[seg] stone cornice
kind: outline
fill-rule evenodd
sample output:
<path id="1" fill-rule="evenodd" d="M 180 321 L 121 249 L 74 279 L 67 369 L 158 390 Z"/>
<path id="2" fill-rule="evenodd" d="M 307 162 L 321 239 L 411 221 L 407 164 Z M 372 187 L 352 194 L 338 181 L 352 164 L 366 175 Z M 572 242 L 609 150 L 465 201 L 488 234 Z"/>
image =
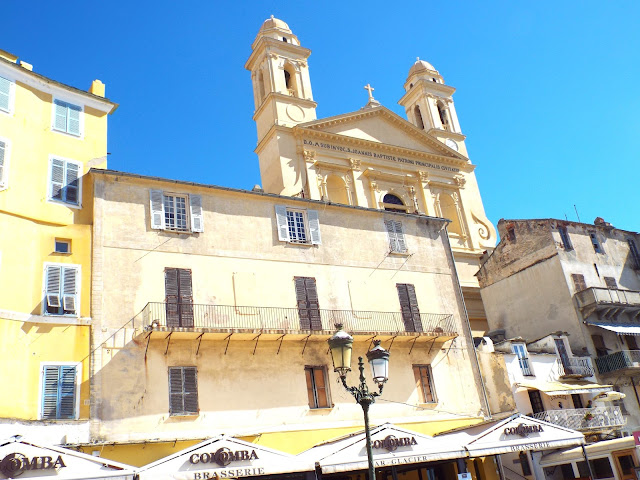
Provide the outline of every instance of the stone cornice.
<path id="1" fill-rule="evenodd" d="M 266 96 L 262 103 L 256 110 L 252 118 L 255 121 L 261 113 L 263 109 L 265 109 L 267 104 L 269 104 L 271 100 L 279 100 L 283 103 L 301 105 L 305 107 L 312 108 L 316 108 L 317 104 L 315 101 L 292 96 L 283 94 L 278 92 L 269 92 Z"/>
<path id="2" fill-rule="evenodd" d="M 413 88 L 409 89 L 398 102 L 400 104 L 414 94 L 421 94 L 420 90 L 424 90 L 430 92 L 436 92 L 441 93 L 443 97 L 450 97 L 454 94 L 456 90 L 454 87 L 420 78 L 413 83 Z M 405 84 L 405 89 L 411 82 L 407 81 Z"/>
<path id="3" fill-rule="evenodd" d="M 291 127 L 282 126 L 278 125 L 273 125 L 260 141 L 254 150 L 254 153 L 259 154 L 262 149 L 273 135 L 275 135 L 278 131 L 283 133 L 290 134 L 292 130 Z"/>
<path id="4" fill-rule="evenodd" d="M 302 59 L 306 59 L 311 55 L 311 50 L 305 47 L 286 42 L 280 41 L 270 37 L 261 37 L 255 41 L 252 47 L 253 50 L 244 67 L 248 70 L 252 70 L 256 59 L 262 55 L 264 49 L 269 49 L 269 47 L 274 47 L 288 53 L 292 54 L 297 58 Z"/>

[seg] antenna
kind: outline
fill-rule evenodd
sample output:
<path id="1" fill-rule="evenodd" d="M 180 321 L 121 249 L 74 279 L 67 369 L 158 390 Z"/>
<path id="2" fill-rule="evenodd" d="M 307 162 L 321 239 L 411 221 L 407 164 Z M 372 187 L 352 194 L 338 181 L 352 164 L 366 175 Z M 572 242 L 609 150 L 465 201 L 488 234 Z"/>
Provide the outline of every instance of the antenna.
<path id="1" fill-rule="evenodd" d="M 574 208 L 576 213 L 577 219 L 578 217 L 578 222 L 581 223 L 580 217 L 579 216 L 576 205 L 574 203 Z"/>

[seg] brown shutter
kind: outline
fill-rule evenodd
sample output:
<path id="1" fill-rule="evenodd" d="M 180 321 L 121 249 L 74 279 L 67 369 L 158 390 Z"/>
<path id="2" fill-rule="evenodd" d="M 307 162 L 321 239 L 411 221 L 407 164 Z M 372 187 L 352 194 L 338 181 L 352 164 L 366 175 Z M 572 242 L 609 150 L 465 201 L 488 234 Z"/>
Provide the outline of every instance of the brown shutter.
<path id="1" fill-rule="evenodd" d="M 166 313 L 166 317 L 167 327 L 177 327 L 180 325 L 179 304 L 178 269 L 174 268 L 165 268 L 165 291 Z"/>
<path id="2" fill-rule="evenodd" d="M 574 284 L 575 290 L 577 292 L 583 291 L 587 288 L 586 285 L 584 277 L 582 274 L 572 274 L 571 277 Z"/>
<path id="3" fill-rule="evenodd" d="M 197 414 L 199 410 L 198 405 L 197 376 L 197 369 L 194 367 L 183 367 L 183 380 L 184 402 L 184 413 Z"/>
<path id="4" fill-rule="evenodd" d="M 305 367 L 305 372 L 307 388 L 309 407 L 312 408 L 317 408 L 316 401 L 314 393 L 314 388 L 312 375 L 313 373 L 313 369 L 309 367 Z"/>
<path id="5" fill-rule="evenodd" d="M 193 327 L 194 325 L 193 298 L 191 270 L 183 269 L 178 269 L 179 294 L 180 312 L 180 327 Z"/>
<path id="6" fill-rule="evenodd" d="M 605 276 L 604 278 L 607 288 L 612 289 L 617 289 L 618 287 L 615 278 Z"/>
<path id="7" fill-rule="evenodd" d="M 411 332 L 421 332 L 423 331 L 414 284 L 396 284 L 397 287 L 404 326 L 406 331 Z"/>
<path id="8" fill-rule="evenodd" d="M 309 277 L 294 277 L 298 310 L 300 319 L 300 328 L 304 330 L 321 330 L 322 326 L 319 308 L 319 301 L 317 293 L 315 278 Z"/>
<path id="9" fill-rule="evenodd" d="M 320 367 L 317 367 L 313 369 L 315 383 L 318 408 L 323 408 L 328 407 L 328 398 L 326 384 L 325 382 L 324 369 Z"/>
<path id="10" fill-rule="evenodd" d="M 300 321 L 300 328 L 303 330 L 310 330 L 311 326 L 308 309 L 305 282 L 305 277 L 295 277 L 295 287 L 297 302 L 298 309 Z"/>
<path id="11" fill-rule="evenodd" d="M 181 414 L 184 412 L 184 408 L 182 382 L 182 368 L 178 367 L 171 367 L 169 370 L 169 381 L 170 411 L 171 415 Z"/>
<path id="12" fill-rule="evenodd" d="M 425 403 L 424 393 L 421 374 L 420 370 L 420 366 L 414 365 L 413 367 L 413 371 L 416 384 L 416 389 L 418 392 L 419 399 L 420 403 Z"/>

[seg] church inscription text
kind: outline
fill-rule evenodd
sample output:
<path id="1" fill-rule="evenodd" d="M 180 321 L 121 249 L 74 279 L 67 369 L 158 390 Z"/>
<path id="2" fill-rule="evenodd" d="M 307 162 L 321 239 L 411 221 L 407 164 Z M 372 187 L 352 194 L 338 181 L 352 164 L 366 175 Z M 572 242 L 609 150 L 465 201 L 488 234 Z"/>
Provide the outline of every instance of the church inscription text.
<path id="1" fill-rule="evenodd" d="M 443 165 L 439 165 L 412 159 L 365 150 L 336 145 L 304 139 L 303 141 L 305 146 L 320 148 L 336 151 L 349 154 L 354 154 L 368 157 L 376 159 L 390 160 L 398 163 L 402 163 L 426 167 L 451 172 L 461 172 L 458 168 L 451 167 Z"/>

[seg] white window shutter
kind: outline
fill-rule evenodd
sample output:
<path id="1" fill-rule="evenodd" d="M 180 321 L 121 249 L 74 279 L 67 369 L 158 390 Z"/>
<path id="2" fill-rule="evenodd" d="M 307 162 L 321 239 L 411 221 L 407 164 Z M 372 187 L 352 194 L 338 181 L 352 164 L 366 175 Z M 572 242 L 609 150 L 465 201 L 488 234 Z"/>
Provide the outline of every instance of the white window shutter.
<path id="1" fill-rule="evenodd" d="M 64 200 L 68 203 L 79 205 L 79 167 L 76 163 L 66 162 L 66 179 L 64 191 Z"/>
<path id="2" fill-rule="evenodd" d="M 61 272 L 61 266 L 50 266 L 45 269 L 46 280 L 45 285 L 45 296 L 47 305 L 53 308 L 57 308 L 60 306 Z"/>
<path id="3" fill-rule="evenodd" d="M 307 210 L 307 218 L 309 227 L 309 231 L 312 244 L 317 245 L 321 244 L 321 240 L 319 220 L 318 211 L 314 210 Z"/>
<path id="4" fill-rule="evenodd" d="M 72 267 L 63 267 L 63 308 L 65 311 L 69 311 L 73 313 L 77 313 L 77 286 L 78 282 L 77 275 L 77 269 Z"/>
<path id="5" fill-rule="evenodd" d="M 0 141 L 0 187 L 2 187 L 6 186 L 6 183 L 4 179 L 5 163 L 5 159 L 6 145 L 5 143 Z"/>
<path id="6" fill-rule="evenodd" d="M 287 242 L 290 241 L 286 210 L 286 207 L 281 205 L 276 205 L 275 208 L 276 218 L 278 230 L 278 240 Z"/>
<path id="7" fill-rule="evenodd" d="M 55 111 L 54 116 L 54 129 L 66 132 L 67 128 L 67 108 L 66 103 L 56 100 L 54 103 L 54 107 Z"/>
<path id="8" fill-rule="evenodd" d="M 61 160 L 57 159 L 51 159 L 51 178 L 50 195 L 52 199 L 56 199 L 63 200 L 64 174 L 64 166 L 65 162 Z"/>
<path id="9" fill-rule="evenodd" d="M 10 107 L 10 102 L 11 82 L 3 77 L 0 77 L 0 110 L 9 111 Z"/>
<path id="10" fill-rule="evenodd" d="M 191 232 L 204 232 L 203 218 L 202 203 L 202 199 L 200 195 L 189 195 L 190 210 L 191 216 Z"/>
<path id="11" fill-rule="evenodd" d="M 153 229 L 164 229 L 164 211 L 163 192 L 160 190 L 150 190 L 150 205 L 151 227 Z"/>
<path id="12" fill-rule="evenodd" d="M 394 221 L 389 220 L 384 221 L 388 236 L 390 249 L 391 252 L 397 252 L 399 247 L 398 246 L 397 235 L 396 237 Z"/>
<path id="13" fill-rule="evenodd" d="M 68 133 L 76 135 L 80 135 L 80 122 L 81 108 L 77 106 L 73 105 L 68 105 L 68 125 L 67 129 Z"/>
<path id="14" fill-rule="evenodd" d="M 396 221 L 395 223 L 394 221 L 395 226 L 395 230 L 397 243 L 398 247 L 398 252 L 406 252 L 407 250 L 404 233 L 403 228 L 403 226 L 401 222 Z"/>

